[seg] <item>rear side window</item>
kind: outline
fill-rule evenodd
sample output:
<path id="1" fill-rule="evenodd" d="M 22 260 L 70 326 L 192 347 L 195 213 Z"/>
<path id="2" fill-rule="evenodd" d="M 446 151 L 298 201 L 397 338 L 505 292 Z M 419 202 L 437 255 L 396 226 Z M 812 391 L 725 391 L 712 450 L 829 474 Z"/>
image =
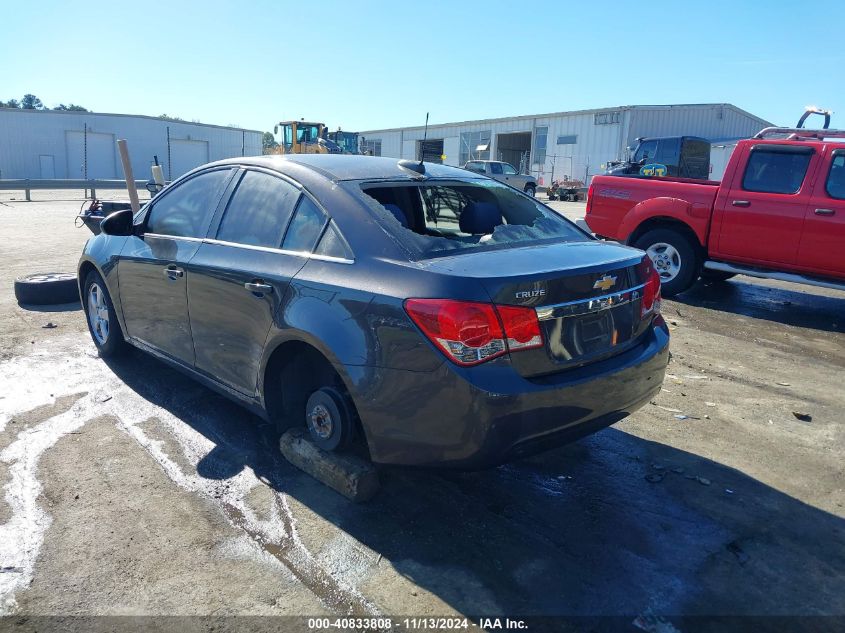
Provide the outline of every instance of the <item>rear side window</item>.
<path id="1" fill-rule="evenodd" d="M 326 216 L 316 204 L 307 197 L 303 195 L 285 235 L 282 248 L 286 250 L 311 252 L 322 232 L 327 220 Z"/>
<path id="2" fill-rule="evenodd" d="M 176 237 L 188 237 L 201 238 L 206 236 L 209 224 L 223 190 L 231 174 L 230 168 L 202 173 L 176 185 L 175 187 L 153 203 L 146 224 L 146 232 Z"/>
<path id="3" fill-rule="evenodd" d="M 479 173 L 483 174 L 485 172 L 483 163 L 471 162 L 466 164 L 466 169 Z"/>
<path id="4" fill-rule="evenodd" d="M 680 152 L 681 139 L 677 138 L 667 138 L 659 140 L 655 156 L 655 162 L 664 165 L 678 165 L 678 160 Z"/>
<path id="5" fill-rule="evenodd" d="M 224 241 L 256 246 L 276 248 L 280 247 L 283 235 L 300 193 L 298 189 L 284 180 L 261 172 L 247 171 L 235 191 L 228 204 L 217 233 L 217 239 Z"/>
<path id="6" fill-rule="evenodd" d="M 830 170 L 826 184 L 826 191 L 832 198 L 841 199 L 845 199 L 845 153 L 834 155 Z"/>
<path id="7" fill-rule="evenodd" d="M 401 183 L 375 183 L 362 185 L 366 200 L 387 229 L 411 254 L 421 258 L 452 254 L 458 249 L 473 249 L 486 250 L 526 246 L 551 242 L 586 241 L 591 239 L 569 222 L 547 207 L 506 185 L 493 180 L 477 181 L 446 181 L 415 184 Z"/>
<path id="8" fill-rule="evenodd" d="M 498 175 L 503 173 L 503 168 L 501 163 L 490 163 L 491 173 L 496 174 Z"/>
<path id="9" fill-rule="evenodd" d="M 352 259 L 352 253 L 347 243 L 333 221 L 331 220 L 314 252 L 315 254 L 345 259 Z"/>
<path id="10" fill-rule="evenodd" d="M 786 151 L 777 149 L 769 150 L 752 149 L 743 178 L 742 188 L 748 191 L 785 194 L 793 194 L 798 192 L 804 179 L 813 151 L 803 151 L 803 147 L 795 149 L 801 149 L 800 153 L 795 151 Z"/>

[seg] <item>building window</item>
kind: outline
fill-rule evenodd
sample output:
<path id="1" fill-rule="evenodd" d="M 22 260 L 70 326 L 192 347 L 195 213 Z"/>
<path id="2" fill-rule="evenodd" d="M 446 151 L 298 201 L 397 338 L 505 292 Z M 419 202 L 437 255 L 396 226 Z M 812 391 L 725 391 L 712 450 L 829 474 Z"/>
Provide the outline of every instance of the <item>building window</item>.
<path id="1" fill-rule="evenodd" d="M 533 153 L 534 157 L 533 161 L 535 164 L 544 165 L 546 160 L 547 139 L 548 133 L 548 126 L 543 126 L 541 127 L 535 127 L 534 134 L 534 149 Z"/>
<path id="2" fill-rule="evenodd" d="M 382 148 L 382 140 L 373 140 L 365 139 L 363 143 L 363 149 L 367 155 L 376 156 L 381 156 Z"/>
<path id="3" fill-rule="evenodd" d="M 571 145 L 577 144 L 577 135 L 562 135 L 557 137 L 557 145 L 568 145 L 573 144 Z"/>
<path id="4" fill-rule="evenodd" d="M 460 138 L 460 149 L 459 164 L 462 165 L 471 160 L 490 160 L 490 154 L 491 130 L 486 131 L 466 132 L 461 133 Z"/>
<path id="5" fill-rule="evenodd" d="M 615 123 L 619 123 L 621 119 L 621 112 L 618 111 L 614 112 L 596 112 L 595 117 L 592 121 L 597 125 L 612 125 Z"/>

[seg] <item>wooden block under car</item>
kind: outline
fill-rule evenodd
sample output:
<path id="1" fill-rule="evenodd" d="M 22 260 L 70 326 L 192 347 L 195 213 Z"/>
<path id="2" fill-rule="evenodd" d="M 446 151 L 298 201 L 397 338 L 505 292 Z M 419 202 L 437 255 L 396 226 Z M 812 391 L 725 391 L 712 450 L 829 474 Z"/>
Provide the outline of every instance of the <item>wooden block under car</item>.
<path id="1" fill-rule="evenodd" d="M 305 429 L 295 428 L 287 431 L 281 436 L 279 445 L 281 453 L 290 463 L 354 502 L 363 502 L 373 498 L 379 488 L 378 474 L 373 464 L 357 456 L 353 455 L 323 451 L 312 443 Z"/>

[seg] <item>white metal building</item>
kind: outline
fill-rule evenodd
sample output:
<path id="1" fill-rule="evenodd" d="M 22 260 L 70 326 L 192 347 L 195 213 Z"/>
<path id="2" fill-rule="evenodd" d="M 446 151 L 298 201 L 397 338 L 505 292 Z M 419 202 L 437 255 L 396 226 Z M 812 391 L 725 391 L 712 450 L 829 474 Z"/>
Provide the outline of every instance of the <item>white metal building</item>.
<path id="1" fill-rule="evenodd" d="M 262 133 L 258 131 L 134 115 L 107 114 L 43 110 L 29 110 L 0 108 L 0 179 L 28 178 L 33 179 L 111 179 L 124 177 L 116 144 L 117 139 L 126 139 L 135 178 L 143 180 L 150 177 L 150 167 L 157 156 L 167 180 L 173 179 L 195 167 L 210 161 L 244 155 L 262 154 Z"/>
<path id="2" fill-rule="evenodd" d="M 424 126 L 361 132 L 365 147 L 376 155 L 441 162 L 452 165 L 462 165 L 470 159 L 505 160 L 524 173 L 534 173 L 541 185 L 566 176 L 588 183 L 591 176 L 603 171 L 602 165 L 608 161 L 622 158 L 625 148 L 633 144 L 638 137 L 690 135 L 719 140 L 745 138 L 772 124 L 730 104 L 683 104 L 658 106 L 640 105 L 430 125 L 424 147 L 422 142 Z"/>

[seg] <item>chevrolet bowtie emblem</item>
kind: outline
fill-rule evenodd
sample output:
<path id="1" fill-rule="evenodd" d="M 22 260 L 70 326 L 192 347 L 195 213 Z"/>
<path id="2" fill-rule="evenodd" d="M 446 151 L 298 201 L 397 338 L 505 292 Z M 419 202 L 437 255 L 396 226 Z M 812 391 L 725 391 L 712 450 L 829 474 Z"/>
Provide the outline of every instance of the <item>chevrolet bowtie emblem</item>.
<path id="1" fill-rule="evenodd" d="M 605 291 L 611 288 L 616 282 L 617 277 L 608 275 L 604 275 L 604 276 L 596 281 L 593 286 L 593 289 L 600 289 Z"/>

